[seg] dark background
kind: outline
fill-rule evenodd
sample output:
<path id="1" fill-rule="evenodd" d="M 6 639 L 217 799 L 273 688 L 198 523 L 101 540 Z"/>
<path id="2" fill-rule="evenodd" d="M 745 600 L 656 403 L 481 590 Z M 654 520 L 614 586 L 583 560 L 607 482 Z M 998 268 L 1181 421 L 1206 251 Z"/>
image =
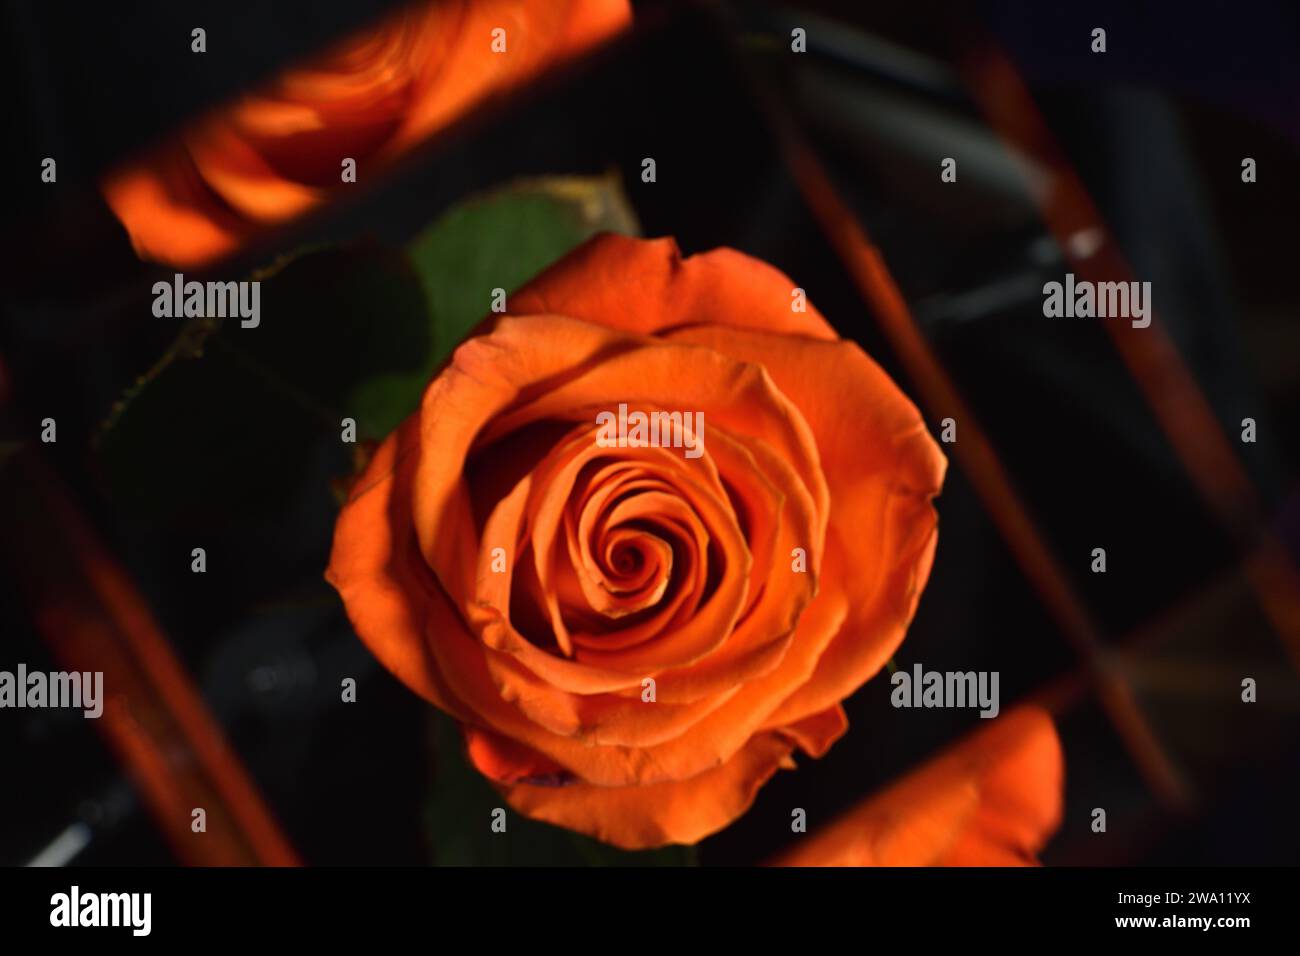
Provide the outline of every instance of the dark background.
<path id="1" fill-rule="evenodd" d="M 635 35 L 439 136 L 353 199 L 278 233 L 222 269 L 240 272 L 304 241 L 365 235 L 401 242 L 461 197 L 526 174 L 620 171 L 646 235 L 674 235 L 686 254 L 728 244 L 773 263 L 794 278 L 842 334 L 855 339 L 919 401 L 917 393 L 815 222 L 780 154 L 753 84 L 796 118 L 884 254 L 928 338 L 987 430 L 1052 549 L 1116 650 L 1142 644 L 1125 659 L 1142 707 L 1197 797 L 1190 813 L 1174 813 L 1150 795 L 1109 720 L 1086 688 L 1058 713 L 1067 766 L 1066 820 L 1044 855 L 1045 863 L 1293 864 L 1300 856 L 1300 700 L 1293 671 L 1238 574 L 1238 556 L 1199 498 L 1098 321 L 1054 324 L 1041 316 L 1041 284 L 1067 270 L 1006 150 L 975 109 L 953 64 L 981 30 L 1010 54 L 1139 278 L 1152 280 L 1158 309 L 1262 495 L 1268 517 L 1296 554 L 1300 532 L 1300 374 L 1294 224 L 1300 216 L 1300 25 L 1291 4 L 1040 4 L 826 3 L 795 7 L 640 3 Z M 431 859 L 424 817 L 431 795 L 427 707 L 370 659 L 322 577 L 336 510 L 327 483 L 349 466 L 335 436 L 314 445 L 294 504 L 269 513 L 188 515 L 183 522 L 156 522 L 123 509 L 102 484 L 90 439 L 116 397 L 167 345 L 175 330 L 151 318 L 149 286 L 168 270 L 141 264 L 93 186 L 98 174 L 182 121 L 376 16 L 385 5 L 293 2 L 89 5 L 12 0 L 3 6 L 8 111 L 6 212 L 0 242 L 0 356 L 10 372 L 11 416 L 29 440 L 47 415 L 59 420 L 58 446 L 41 446 L 132 574 L 303 857 L 310 863 L 420 863 Z M 1078 673 L 1079 661 L 1009 554 L 955 459 L 939 504 L 942 531 L 934 571 L 898 665 L 1000 671 L 1003 708 Z M 6 711 L 0 719 L 0 762 L 23 771 L 0 790 L 0 864 L 22 863 L 79 816 L 96 826 L 81 863 L 169 863 L 173 858 L 98 738 L 79 715 Z M 789 840 L 790 807 L 805 807 L 814 827 L 980 723 L 974 712 L 894 710 L 880 678 L 849 699 L 850 732 L 824 758 L 773 778 L 745 817 L 698 848 L 702 863 L 760 863 Z M 0 575 L 0 665 L 52 666 L 11 578 Z M 358 677 L 365 706 L 336 707 L 339 674 Z M 1265 688 L 1255 710 L 1239 704 L 1239 678 L 1251 675 Z M 957 186 L 939 184 L 938 160 L 962 148 Z M 188 573 L 193 540 L 207 543 L 209 573 Z M 809 29 L 809 53 L 788 55 L 791 25 Z M 58 188 L 39 183 L 40 158 L 58 157 Z M 1236 445 L 1245 415 L 1259 421 L 1258 444 Z M 207 28 L 208 54 L 190 55 L 189 30 Z M 1109 573 L 1089 574 L 1090 550 L 1107 548 Z M 1109 53 L 1088 53 L 1089 32 L 1106 27 Z M 1094 806 L 1108 808 L 1109 833 L 1088 831 Z M 1259 182 L 1241 183 L 1240 158 L 1257 158 Z M 640 183 L 641 157 L 656 157 L 658 182 Z M 318 330 L 304 329 L 302 362 L 310 363 Z"/>

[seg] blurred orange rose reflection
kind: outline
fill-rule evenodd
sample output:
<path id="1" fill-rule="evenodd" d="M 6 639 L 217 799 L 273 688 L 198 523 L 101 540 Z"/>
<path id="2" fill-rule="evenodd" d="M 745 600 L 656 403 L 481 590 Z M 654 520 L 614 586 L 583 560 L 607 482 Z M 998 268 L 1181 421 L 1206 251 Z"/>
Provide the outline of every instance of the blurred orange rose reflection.
<path id="1" fill-rule="evenodd" d="M 811 827 L 808 835 L 794 837 L 794 848 L 773 862 L 784 866 L 1036 866 L 1036 855 L 1061 823 L 1064 767 L 1060 743 L 1048 713 L 1028 706 L 1008 713 L 882 791 L 857 805 L 824 828 Z"/>
<path id="2" fill-rule="evenodd" d="M 134 161 L 112 172 L 101 185 L 109 205 L 126 228 L 139 257 L 182 267 L 197 267 L 233 252 L 262 228 L 296 217 L 325 200 L 343 181 L 345 159 L 354 159 L 358 178 L 368 175 L 490 96 L 520 85 L 554 64 L 606 40 L 631 22 L 629 0 L 443 0 L 407 7 L 307 63 L 289 69 L 266 86 L 204 116 Z"/>

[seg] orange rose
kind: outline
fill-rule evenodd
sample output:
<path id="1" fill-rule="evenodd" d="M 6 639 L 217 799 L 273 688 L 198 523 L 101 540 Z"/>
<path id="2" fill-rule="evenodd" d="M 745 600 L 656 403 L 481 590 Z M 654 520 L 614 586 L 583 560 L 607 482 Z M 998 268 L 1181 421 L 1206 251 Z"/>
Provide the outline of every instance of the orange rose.
<path id="1" fill-rule="evenodd" d="M 682 260 L 674 243 L 605 235 L 592 240 L 510 298 L 511 310 L 463 344 L 425 392 L 421 408 L 381 445 L 339 516 L 328 574 L 361 637 L 392 672 L 463 724 L 469 757 L 518 811 L 630 849 L 696 841 L 732 822 L 797 748 L 818 757 L 847 729 L 840 702 L 880 669 L 901 642 L 930 569 L 937 535 L 933 506 L 947 464 L 915 408 L 858 345 L 840 340 L 816 310 L 793 311 L 791 280 L 763 263 L 726 248 Z M 689 440 L 609 447 L 601 415 L 638 412 L 704 414 L 695 458 Z"/>
<path id="2" fill-rule="evenodd" d="M 933 761 L 847 813 L 815 835 L 797 840 L 795 848 L 775 862 L 790 866 L 1031 866 L 1046 840 L 1059 826 L 1062 818 L 1063 762 L 1060 743 L 1048 713 L 1036 708 L 1025 708 L 1006 714 Z"/>
<path id="3" fill-rule="evenodd" d="M 464 114 L 483 98 L 521 83 L 551 64 L 606 39 L 630 22 L 629 0 L 442 0 L 403 10 L 308 63 L 286 72 L 269 86 L 203 118 L 136 161 L 110 174 L 102 185 L 107 201 L 128 231 L 138 256 L 184 267 L 198 266 L 235 250 L 257 231 L 313 208 L 341 183 L 343 159 L 352 158 L 363 176 Z M 505 52 L 493 52 L 494 29 L 504 29 Z"/>

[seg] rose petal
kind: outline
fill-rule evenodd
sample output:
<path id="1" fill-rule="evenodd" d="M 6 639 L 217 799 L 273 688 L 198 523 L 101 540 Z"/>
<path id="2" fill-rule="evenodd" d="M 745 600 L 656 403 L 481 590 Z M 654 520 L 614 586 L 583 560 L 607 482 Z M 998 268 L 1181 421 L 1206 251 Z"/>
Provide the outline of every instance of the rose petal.
<path id="1" fill-rule="evenodd" d="M 683 258 L 673 238 L 642 240 L 604 233 L 580 247 L 509 298 L 510 314 L 558 314 L 638 334 L 652 334 L 699 323 L 726 324 L 827 340 L 838 338 L 829 324 L 810 304 L 805 312 L 792 311 L 794 282 L 770 265 L 731 249 L 722 248 Z"/>
<path id="2" fill-rule="evenodd" d="M 833 715 L 811 720 L 798 729 L 756 735 L 727 762 L 690 778 L 645 786 L 603 787 L 580 783 L 549 785 L 505 782 L 500 786 L 507 802 L 525 815 L 570 828 L 624 849 L 647 849 L 672 843 L 693 844 L 730 824 L 750 807 L 759 789 L 778 769 L 789 764 L 790 754 L 805 740 L 823 752 L 841 725 Z M 493 765 L 475 762 L 482 771 L 500 771 L 511 764 L 500 760 Z M 517 750 L 509 757 L 521 759 Z"/>
<path id="3" fill-rule="evenodd" d="M 828 650 L 812 679 L 773 715 L 774 725 L 792 722 L 845 698 L 880 669 L 901 643 L 929 573 L 935 548 L 937 519 L 931 500 L 941 488 L 947 462 L 928 432 L 919 412 L 882 370 L 852 342 L 791 342 L 787 337 L 711 325 L 671 333 L 670 338 L 716 349 L 765 367 L 781 391 L 799 407 L 816 439 L 821 465 L 836 512 L 829 533 L 840 541 L 840 552 L 853 574 L 844 574 L 852 608 L 843 633 Z"/>

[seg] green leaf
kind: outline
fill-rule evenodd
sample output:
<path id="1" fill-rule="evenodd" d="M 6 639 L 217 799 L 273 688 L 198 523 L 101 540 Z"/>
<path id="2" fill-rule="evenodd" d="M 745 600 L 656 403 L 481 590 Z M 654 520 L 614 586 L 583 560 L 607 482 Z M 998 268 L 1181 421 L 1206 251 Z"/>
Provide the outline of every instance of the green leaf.
<path id="1" fill-rule="evenodd" d="M 494 288 L 512 292 L 597 232 L 608 231 L 637 236 L 640 229 L 615 173 L 602 177 L 547 177 L 520 181 L 457 205 L 408 244 L 408 252 L 424 286 L 436 329 L 436 363 L 441 363 L 490 311 Z"/>
<path id="2" fill-rule="evenodd" d="M 430 722 L 432 780 L 426 812 L 426 825 L 433 865 L 682 866 L 695 864 L 694 847 L 674 846 L 639 852 L 621 850 L 580 834 L 526 818 L 508 808 L 501 796 L 465 759 L 460 731 L 452 719 L 436 711 Z M 491 828 L 493 809 L 506 808 L 506 833 L 495 833 Z"/>

